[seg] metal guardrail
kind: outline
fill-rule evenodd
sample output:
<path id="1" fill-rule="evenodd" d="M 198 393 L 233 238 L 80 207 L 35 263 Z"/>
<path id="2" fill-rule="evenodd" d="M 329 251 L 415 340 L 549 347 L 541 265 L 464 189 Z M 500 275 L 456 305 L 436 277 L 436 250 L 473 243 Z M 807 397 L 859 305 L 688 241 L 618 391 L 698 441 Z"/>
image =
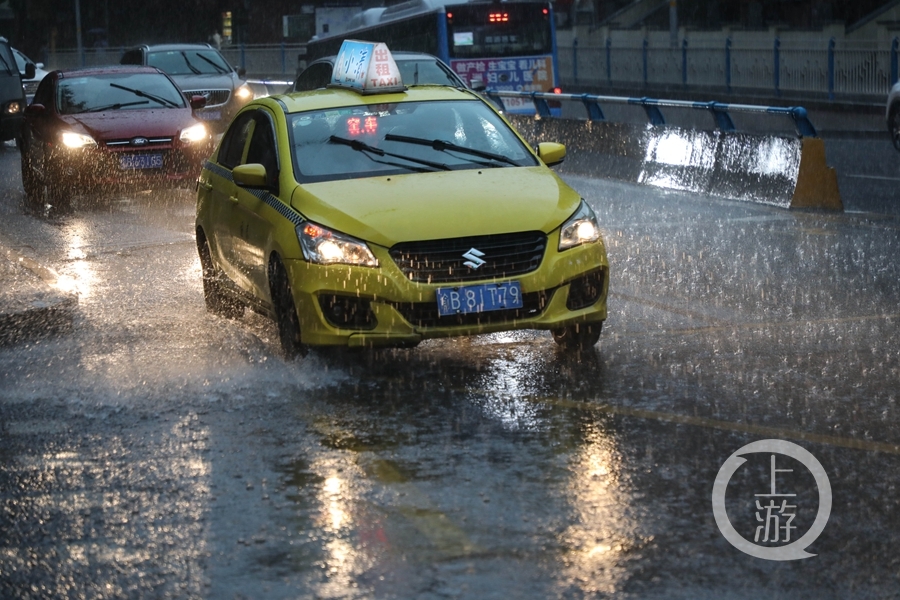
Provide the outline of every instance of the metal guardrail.
<path id="1" fill-rule="evenodd" d="M 488 89 L 483 93 L 503 106 L 502 98 L 527 98 L 533 101 L 538 117 L 549 118 L 553 116 L 549 105 L 549 101 L 581 101 L 585 107 L 588 120 L 602 121 L 606 120 L 600 104 L 614 104 L 637 105 L 643 108 L 651 125 L 661 126 L 667 124 L 660 108 L 674 108 L 710 111 L 719 130 L 730 132 L 737 130 L 729 113 L 736 112 L 763 114 L 787 117 L 792 120 L 800 137 L 817 137 L 817 131 L 809 119 L 806 109 L 802 107 L 777 107 L 741 104 L 730 104 L 713 101 L 703 102 L 657 99 L 644 97 L 640 98 L 583 94 L 562 94 L 535 92 L 522 92 Z"/>
<path id="2" fill-rule="evenodd" d="M 831 100 L 882 102 L 900 74 L 900 38 L 895 37 L 888 45 L 883 42 L 853 42 L 828 38 L 821 42 L 799 42 L 786 39 L 757 37 L 752 40 L 724 38 L 719 43 L 704 37 L 699 41 L 683 38 L 677 46 L 672 46 L 667 36 L 659 32 L 611 31 L 609 36 L 592 44 L 574 39 L 570 46 L 559 47 L 560 76 L 566 86 L 634 87 L 661 86 L 689 89 L 717 88 L 730 93 L 738 90 L 774 96 L 815 94 Z"/>

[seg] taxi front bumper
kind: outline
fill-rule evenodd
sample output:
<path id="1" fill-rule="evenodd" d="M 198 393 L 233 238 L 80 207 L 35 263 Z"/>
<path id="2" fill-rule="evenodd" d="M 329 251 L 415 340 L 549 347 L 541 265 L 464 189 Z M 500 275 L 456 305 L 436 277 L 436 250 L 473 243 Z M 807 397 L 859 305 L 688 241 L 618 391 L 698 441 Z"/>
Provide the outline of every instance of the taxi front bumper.
<path id="1" fill-rule="evenodd" d="M 549 246 L 540 266 L 532 272 L 509 278 L 437 284 L 418 283 L 408 279 L 391 259 L 386 249 L 372 248 L 381 265 L 376 268 L 335 265 L 323 266 L 300 260 L 285 260 L 299 317 L 302 342 L 310 345 L 391 346 L 415 345 L 423 339 L 481 334 L 521 329 L 555 329 L 576 323 L 596 323 L 606 319 L 609 269 L 605 248 L 601 242 L 572 248 L 562 252 L 556 250 L 557 239 L 550 235 Z M 444 316 L 438 315 L 436 289 L 441 288 L 511 280 L 519 281 L 523 298 L 523 308 Z"/>

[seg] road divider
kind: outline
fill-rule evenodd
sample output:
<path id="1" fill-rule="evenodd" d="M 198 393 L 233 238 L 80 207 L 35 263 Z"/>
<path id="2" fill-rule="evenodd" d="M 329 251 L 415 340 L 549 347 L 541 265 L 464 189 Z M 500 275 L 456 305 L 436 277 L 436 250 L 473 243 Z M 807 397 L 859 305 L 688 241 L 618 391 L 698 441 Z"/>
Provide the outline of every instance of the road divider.
<path id="1" fill-rule="evenodd" d="M 598 96 L 489 91 L 488 95 L 502 102 L 503 97 L 530 97 L 536 105 L 536 116 L 508 114 L 508 118 L 529 142 L 557 141 L 566 144 L 569 151 L 562 169 L 570 172 L 629 181 L 635 183 L 791 208 L 843 210 L 835 170 L 826 164 L 825 147 L 803 109 L 654 100 Z M 733 110 L 792 118 L 797 135 L 738 132 L 728 112 Z M 711 130 L 690 129 L 667 125 L 660 109 L 665 107 L 706 110 L 712 112 L 718 128 Z M 647 124 L 622 123 L 605 120 L 600 101 L 642 105 L 649 119 Z M 588 113 L 588 120 L 557 118 L 552 113 L 548 103 L 558 99 L 583 101 Z"/>

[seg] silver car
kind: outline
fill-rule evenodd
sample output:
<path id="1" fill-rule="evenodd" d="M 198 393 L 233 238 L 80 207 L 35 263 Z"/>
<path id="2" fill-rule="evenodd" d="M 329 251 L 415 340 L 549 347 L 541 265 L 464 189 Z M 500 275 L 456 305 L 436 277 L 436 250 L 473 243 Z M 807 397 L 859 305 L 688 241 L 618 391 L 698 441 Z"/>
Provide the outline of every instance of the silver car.
<path id="1" fill-rule="evenodd" d="M 154 66 L 163 71 L 173 79 L 188 99 L 195 95 L 206 97 L 205 108 L 196 111 L 196 116 L 207 123 L 215 131 L 223 131 L 240 108 L 254 98 L 254 92 L 243 78 L 245 73 L 242 69 L 235 70 L 216 49 L 207 44 L 162 44 L 139 46 L 126 51 L 120 60 L 121 64 Z"/>

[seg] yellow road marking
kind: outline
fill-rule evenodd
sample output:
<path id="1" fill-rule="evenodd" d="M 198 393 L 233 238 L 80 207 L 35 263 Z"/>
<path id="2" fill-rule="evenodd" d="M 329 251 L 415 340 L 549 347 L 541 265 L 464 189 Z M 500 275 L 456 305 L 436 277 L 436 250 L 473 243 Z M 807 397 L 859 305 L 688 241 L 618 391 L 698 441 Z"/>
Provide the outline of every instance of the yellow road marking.
<path id="1" fill-rule="evenodd" d="M 833 446 L 867 451 L 894 454 L 900 454 L 900 444 L 895 444 L 836 436 L 825 435 L 747 423 L 737 423 L 708 418 L 641 409 L 569 400 L 528 397 L 526 399 L 533 402 L 620 416 L 629 416 L 639 418 L 700 427 L 745 433 L 780 439 L 792 439 Z"/>

